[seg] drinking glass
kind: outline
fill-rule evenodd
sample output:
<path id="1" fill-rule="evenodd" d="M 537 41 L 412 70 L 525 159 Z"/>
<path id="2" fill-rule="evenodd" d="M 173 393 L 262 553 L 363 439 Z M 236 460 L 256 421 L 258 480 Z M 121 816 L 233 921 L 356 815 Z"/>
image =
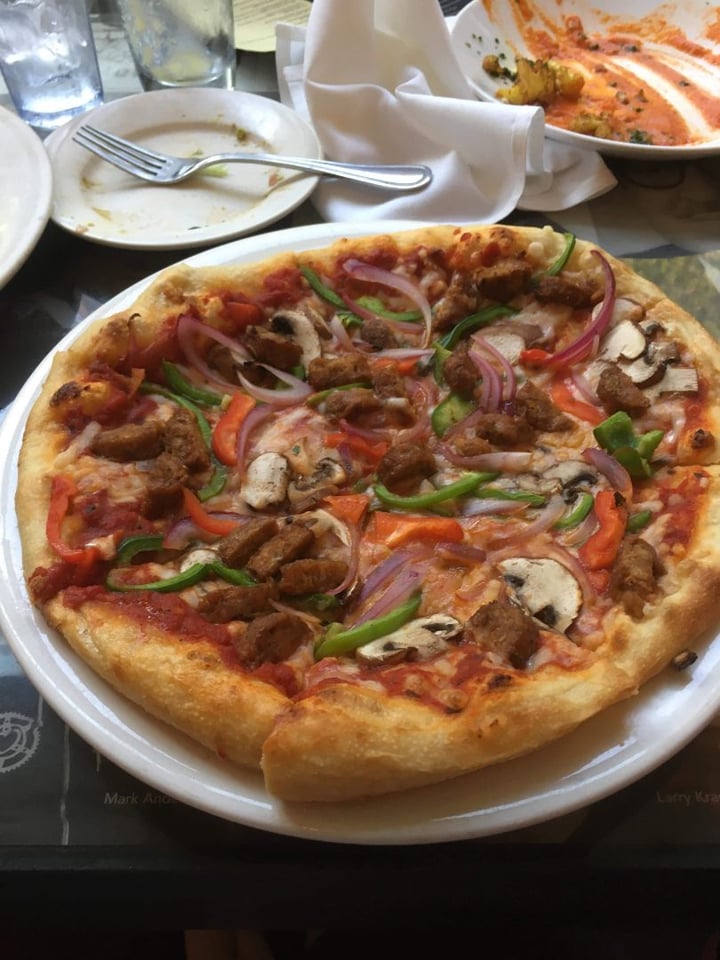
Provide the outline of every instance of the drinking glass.
<path id="1" fill-rule="evenodd" d="M 103 103 L 103 90 L 86 0 L 0 0 L 0 70 L 17 113 L 28 123 L 42 131 L 51 131 L 76 115 Z"/>
<path id="2" fill-rule="evenodd" d="M 143 88 L 149 90 L 194 86 L 233 89 L 235 79 L 235 54 L 233 4 L 232 0 L 118 0 L 118 4 L 133 59 Z"/>

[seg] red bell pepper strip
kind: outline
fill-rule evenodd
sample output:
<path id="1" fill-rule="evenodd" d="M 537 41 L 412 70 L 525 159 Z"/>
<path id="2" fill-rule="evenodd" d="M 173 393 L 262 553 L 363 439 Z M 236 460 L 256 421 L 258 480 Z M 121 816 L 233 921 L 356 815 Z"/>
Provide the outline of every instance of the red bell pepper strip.
<path id="1" fill-rule="evenodd" d="M 608 569 L 615 560 L 626 530 L 628 510 L 622 501 L 618 502 L 614 491 L 602 490 L 595 497 L 595 514 L 599 524 L 598 528 L 580 548 L 579 557 L 584 566 L 589 570 Z"/>
<path id="2" fill-rule="evenodd" d="M 77 486 L 71 478 L 64 475 L 58 475 L 53 478 L 51 488 L 50 504 L 46 524 L 46 536 L 51 547 L 62 559 L 71 564 L 84 565 L 92 563 L 99 555 L 97 547 L 69 547 L 62 538 L 62 528 L 63 522 L 68 512 L 71 500 L 77 493 Z"/>
<path id="3" fill-rule="evenodd" d="M 233 519 L 214 516 L 207 512 L 196 496 L 187 488 L 183 488 L 183 495 L 186 511 L 196 525 L 210 533 L 222 536 L 233 532 L 238 526 L 238 521 Z"/>
<path id="4" fill-rule="evenodd" d="M 239 391 L 233 394 L 229 404 L 215 426 L 212 435 L 212 448 L 218 459 L 226 466 L 233 466 L 237 464 L 237 438 L 239 429 L 246 416 L 255 405 L 255 399 L 246 394 Z"/>
<path id="5" fill-rule="evenodd" d="M 450 517 L 400 515 L 392 512 L 376 511 L 373 515 L 368 532 L 370 538 L 384 543 L 389 547 L 393 548 L 414 540 L 429 542 L 461 542 L 464 538 L 464 531 L 457 519 Z"/>
<path id="6" fill-rule="evenodd" d="M 365 459 L 371 463 L 375 463 L 380 460 L 389 449 L 389 443 L 383 440 L 373 443 L 358 435 L 341 432 L 333 432 L 325 435 L 324 444 L 329 447 L 335 448 L 343 444 L 354 454 Z"/>
<path id="7" fill-rule="evenodd" d="M 562 379 L 554 379 L 551 385 L 551 397 L 555 405 L 561 410 L 578 418 L 596 425 L 602 422 L 605 418 L 605 413 L 584 401 L 580 400 L 574 396 L 567 381 Z"/>

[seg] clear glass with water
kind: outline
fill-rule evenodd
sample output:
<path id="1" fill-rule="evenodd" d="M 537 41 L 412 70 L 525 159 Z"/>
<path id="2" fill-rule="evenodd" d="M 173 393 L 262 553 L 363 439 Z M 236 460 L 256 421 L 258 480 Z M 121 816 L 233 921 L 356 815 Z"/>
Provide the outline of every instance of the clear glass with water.
<path id="1" fill-rule="evenodd" d="M 103 91 L 86 0 L 0 0 L 0 68 L 14 106 L 19 115 L 33 127 L 48 131 L 56 128 L 74 116 L 103 102 Z"/>
<path id="2" fill-rule="evenodd" d="M 145 90 L 196 86 L 232 89 L 235 81 L 235 52 L 233 7 L 232 0 L 117 0 L 133 59 L 142 85 Z"/>

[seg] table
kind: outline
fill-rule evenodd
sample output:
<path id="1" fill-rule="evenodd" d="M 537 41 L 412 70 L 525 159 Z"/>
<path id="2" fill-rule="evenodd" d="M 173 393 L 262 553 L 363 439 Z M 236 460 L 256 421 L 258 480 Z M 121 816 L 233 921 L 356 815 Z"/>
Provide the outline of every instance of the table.
<path id="1" fill-rule="evenodd" d="M 86 923 L 144 929 L 221 926 L 272 928 L 447 925 L 485 916 L 501 925 L 522 915 L 529 923 L 570 923 L 581 914 L 589 924 L 656 922 L 685 925 L 703 939 L 719 927 L 716 890 L 720 877 L 720 718 L 660 769 L 615 795 L 555 821 L 489 839 L 408 847 L 365 847 L 290 839 L 222 821 L 187 807 L 137 781 L 89 748 L 43 703 L 0 636 L 0 917 L 5 925 L 36 924 L 41 903 L 43 924 L 60 926 L 80 902 Z M 552 217 L 517 212 L 509 219 L 518 223 L 552 223 L 594 241 L 630 261 L 720 336 L 720 158 L 690 163 L 640 164 L 617 160 L 612 163 L 620 184 L 611 194 Z M 27 263 L 0 293 L 4 348 L 0 355 L 0 406 L 4 412 L 33 368 L 71 326 L 131 283 L 178 259 L 178 254 L 110 249 L 68 235 L 50 223 Z M 139 91 L 117 23 L 105 16 L 95 23 L 107 96 Z M 269 95 L 275 93 L 272 56 L 242 54 L 237 87 Z M 309 202 L 273 229 L 318 220 Z"/>

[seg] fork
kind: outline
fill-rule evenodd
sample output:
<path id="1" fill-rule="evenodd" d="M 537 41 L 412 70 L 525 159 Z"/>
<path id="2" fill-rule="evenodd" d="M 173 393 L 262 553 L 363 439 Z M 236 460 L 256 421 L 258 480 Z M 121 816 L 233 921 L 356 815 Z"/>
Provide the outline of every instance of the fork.
<path id="1" fill-rule="evenodd" d="M 424 165 L 377 165 L 344 163 L 263 153 L 222 153 L 191 160 L 173 156 L 149 149 L 84 123 L 73 133 L 72 140 L 104 160 L 137 177 L 156 184 L 175 184 L 209 166 L 226 163 L 248 163 L 287 168 L 317 174 L 337 177 L 384 189 L 410 192 L 426 185 L 432 181 L 432 170 Z"/>

